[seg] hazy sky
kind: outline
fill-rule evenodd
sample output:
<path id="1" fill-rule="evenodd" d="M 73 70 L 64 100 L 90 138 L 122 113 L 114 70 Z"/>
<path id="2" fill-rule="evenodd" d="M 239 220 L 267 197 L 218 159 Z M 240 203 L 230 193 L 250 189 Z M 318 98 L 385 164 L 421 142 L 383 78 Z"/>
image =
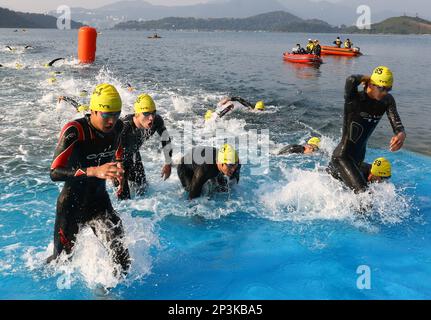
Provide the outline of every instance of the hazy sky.
<path id="1" fill-rule="evenodd" d="M 108 4 L 121 1 L 121 0 L 52 0 L 41 0 L 37 1 L 23 0 L 0 0 L 0 7 L 3 7 L 14 10 L 28 12 L 45 12 L 55 10 L 58 6 L 63 5 L 67 5 L 73 7 L 82 7 L 91 9 L 99 7 Z M 152 4 L 165 5 L 183 5 L 200 3 L 209 1 L 201 0 L 143 0 Z"/>
<path id="2" fill-rule="evenodd" d="M 45 12 L 54 10 L 61 5 L 68 5 L 72 7 L 96 8 L 106 4 L 121 1 L 119 0 L 41 0 L 37 1 L 23 0 L 0 0 L 0 7 L 5 7 L 14 10 L 28 12 Z M 406 8 L 406 0 L 362 0 L 365 3 L 379 3 L 381 8 L 388 9 L 404 10 L 415 9 L 419 12 L 423 10 L 427 12 L 431 11 L 430 6 L 431 8 L 430 0 L 409 0 Z M 164 5 L 183 5 L 207 2 L 210 0 L 144 0 L 153 4 Z M 344 3 L 348 2 L 352 3 L 361 3 L 360 0 L 325 0 L 332 2 Z M 313 1 L 323 1 L 321 0 L 310 0 Z"/>

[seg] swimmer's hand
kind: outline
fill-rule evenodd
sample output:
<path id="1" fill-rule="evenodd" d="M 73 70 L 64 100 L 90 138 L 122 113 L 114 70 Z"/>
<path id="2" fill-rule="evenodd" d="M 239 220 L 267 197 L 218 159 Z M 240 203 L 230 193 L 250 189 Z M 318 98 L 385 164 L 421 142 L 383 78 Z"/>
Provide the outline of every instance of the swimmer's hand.
<path id="1" fill-rule="evenodd" d="M 123 174 L 122 173 L 121 178 L 115 178 L 114 182 L 115 181 L 118 182 L 118 188 L 116 194 L 118 198 L 123 192 L 124 180 L 124 169 L 122 163 L 122 162 L 117 161 L 116 164 L 118 169 L 121 170 L 122 170 Z"/>
<path id="2" fill-rule="evenodd" d="M 87 168 L 87 176 L 90 177 L 96 177 L 100 179 L 109 180 L 117 179 L 119 182 L 121 186 L 122 184 L 124 175 L 124 171 L 121 165 L 121 163 L 114 162 L 110 162 L 100 166 Z"/>
<path id="3" fill-rule="evenodd" d="M 402 147 L 406 138 L 406 136 L 405 132 L 399 132 L 397 135 L 393 136 L 390 142 L 390 151 L 394 152 L 400 150 Z"/>
<path id="4" fill-rule="evenodd" d="M 166 180 L 170 177 L 171 173 L 172 166 L 170 164 L 165 164 L 162 168 L 161 175 L 162 179 L 163 177 L 165 181 Z"/>
<path id="5" fill-rule="evenodd" d="M 370 80 L 370 76 L 364 75 L 361 80 L 361 83 L 365 84 L 363 85 L 368 85 L 368 84 Z"/>

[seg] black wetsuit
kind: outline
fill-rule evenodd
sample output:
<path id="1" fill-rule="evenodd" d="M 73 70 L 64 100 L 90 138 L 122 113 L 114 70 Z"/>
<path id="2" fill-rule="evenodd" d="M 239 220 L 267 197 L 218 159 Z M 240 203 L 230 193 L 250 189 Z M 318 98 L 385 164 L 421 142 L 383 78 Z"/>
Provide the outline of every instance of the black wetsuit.
<path id="1" fill-rule="evenodd" d="M 54 63 L 60 60 L 65 60 L 65 58 L 57 58 L 53 60 L 48 63 L 47 66 L 51 67 L 55 64 Z"/>
<path id="2" fill-rule="evenodd" d="M 200 196 L 204 185 L 208 181 L 212 179 L 216 182 L 218 191 L 228 191 L 228 181 L 222 173 L 218 170 L 216 161 L 218 149 L 211 147 L 195 147 L 181 159 L 181 162 L 177 168 L 178 175 L 182 185 L 189 194 L 189 200 Z M 229 179 L 234 181 L 239 182 L 240 171 L 241 165 L 239 165 L 236 171 Z"/>
<path id="3" fill-rule="evenodd" d="M 124 149 L 123 164 L 125 172 L 125 179 L 123 188 L 123 192 L 119 195 L 119 199 L 130 199 L 130 189 L 129 182 L 133 183 L 137 195 L 141 195 L 144 193 L 146 185 L 146 176 L 139 149 L 140 149 L 144 142 L 157 132 L 161 138 L 161 142 L 165 158 L 165 163 L 171 164 L 172 150 L 171 140 L 168 133 L 161 116 L 157 114 L 154 119 L 152 127 L 148 129 L 143 129 L 137 128 L 133 120 L 134 114 L 130 114 L 123 118 L 124 126 L 122 133 L 122 145 Z"/>
<path id="4" fill-rule="evenodd" d="M 368 97 L 365 91 L 358 92 L 358 87 L 361 83 L 362 75 L 352 75 L 346 79 L 344 115 L 342 137 L 341 141 L 334 151 L 332 157 L 329 170 L 334 177 L 342 180 L 345 184 L 356 192 L 364 191 L 368 183 L 361 173 L 360 167 L 365 157 L 367 142 L 380 120 L 384 113 L 386 113 L 391 124 L 394 134 L 404 132 L 404 128 L 396 108 L 396 104 L 394 98 L 389 94 L 381 101 L 374 100 Z"/>
<path id="5" fill-rule="evenodd" d="M 294 153 L 303 154 L 305 150 L 305 147 L 301 145 L 289 145 L 284 147 L 279 151 L 278 155 L 286 154 L 290 154 Z"/>
<path id="6" fill-rule="evenodd" d="M 53 181 L 66 181 L 58 198 L 54 234 L 54 253 L 52 258 L 56 258 L 63 250 L 70 253 L 80 226 L 85 224 L 90 225 L 97 236 L 101 236 L 106 240 L 113 252 L 113 260 L 122 266 L 123 272 L 126 272 L 130 264 L 129 254 L 123 243 L 124 232 L 121 221 L 112 206 L 106 187 L 106 181 L 95 177 L 88 177 L 85 170 L 89 167 L 100 166 L 104 164 L 121 158 L 122 149 L 120 145 L 120 135 L 124 124 L 119 119 L 111 133 L 103 133 L 95 129 L 90 122 L 90 115 L 84 117 L 68 123 L 63 127 L 55 153 L 50 175 Z"/>
<path id="7" fill-rule="evenodd" d="M 371 171 L 371 169 L 372 165 L 364 162 L 365 163 L 361 163 L 360 167 L 359 167 L 362 174 L 365 180 L 368 181 L 368 176 L 370 175 Z"/>
<path id="8" fill-rule="evenodd" d="M 62 100 L 70 104 L 78 111 L 78 109 L 80 105 L 77 101 L 70 97 L 64 96 L 63 95 Z"/>
<path id="9" fill-rule="evenodd" d="M 228 103 L 231 102 L 237 102 L 243 106 L 247 108 L 253 109 L 254 107 L 251 103 L 244 99 L 240 97 L 230 97 L 228 101 L 220 106 L 216 107 L 216 112 L 219 117 L 220 118 L 224 116 L 235 108 L 235 105 L 232 103 Z"/>

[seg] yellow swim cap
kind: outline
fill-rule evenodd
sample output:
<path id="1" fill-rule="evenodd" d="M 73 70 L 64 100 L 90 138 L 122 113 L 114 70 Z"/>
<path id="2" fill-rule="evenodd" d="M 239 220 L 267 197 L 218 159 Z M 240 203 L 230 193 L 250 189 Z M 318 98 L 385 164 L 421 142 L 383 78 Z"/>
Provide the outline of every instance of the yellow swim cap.
<path id="1" fill-rule="evenodd" d="M 255 105 L 255 109 L 258 110 L 262 111 L 265 110 L 265 106 L 263 101 L 258 101 Z"/>
<path id="2" fill-rule="evenodd" d="M 371 84 L 382 87 L 390 88 L 393 84 L 393 74 L 391 70 L 387 67 L 383 66 L 380 66 L 374 69 L 370 80 Z"/>
<path id="3" fill-rule="evenodd" d="M 121 112 L 122 102 L 120 95 L 114 86 L 109 84 L 104 83 L 104 84 L 97 85 L 92 94 L 90 101 L 90 109 L 94 111 L 109 112 Z"/>
<path id="4" fill-rule="evenodd" d="M 52 84 L 53 83 L 54 83 L 58 80 L 54 77 L 52 77 L 47 80 L 47 81 Z"/>
<path id="5" fill-rule="evenodd" d="M 204 116 L 205 121 L 208 121 L 212 118 L 213 112 L 212 110 L 207 110 Z"/>
<path id="6" fill-rule="evenodd" d="M 320 147 L 320 142 L 321 142 L 320 138 L 316 137 L 313 137 L 309 139 L 307 143 L 307 144 L 317 146 L 315 147 Z"/>
<path id="7" fill-rule="evenodd" d="M 88 95 L 88 91 L 84 90 L 82 90 L 79 92 L 79 96 L 82 97 L 86 97 Z"/>
<path id="8" fill-rule="evenodd" d="M 389 161 L 385 158 L 381 157 L 376 159 L 375 160 L 372 165 L 371 169 L 371 173 L 373 176 L 384 177 L 391 177 L 391 165 Z"/>
<path id="9" fill-rule="evenodd" d="M 220 149 L 218 153 L 217 161 L 220 163 L 225 164 L 235 164 L 239 162 L 239 158 L 237 153 L 235 149 L 230 145 L 228 144 L 224 144 Z"/>
<path id="10" fill-rule="evenodd" d="M 147 94 L 142 94 L 137 97 L 134 107 L 135 113 L 154 112 L 156 111 L 156 107 L 154 102 L 152 98 Z"/>
<path id="11" fill-rule="evenodd" d="M 89 107 L 85 105 L 80 105 L 77 109 L 78 112 L 85 112 L 89 110 Z"/>
<path id="12" fill-rule="evenodd" d="M 22 69 L 23 67 L 23 65 L 19 63 L 16 63 L 15 65 L 16 69 Z"/>

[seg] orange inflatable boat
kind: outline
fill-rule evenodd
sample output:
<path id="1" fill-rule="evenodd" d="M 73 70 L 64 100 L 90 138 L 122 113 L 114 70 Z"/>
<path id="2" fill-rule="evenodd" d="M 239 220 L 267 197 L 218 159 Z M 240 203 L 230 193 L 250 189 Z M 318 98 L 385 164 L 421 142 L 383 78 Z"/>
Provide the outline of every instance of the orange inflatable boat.
<path id="1" fill-rule="evenodd" d="M 339 48 L 335 46 L 321 46 L 321 54 L 324 55 L 329 55 L 348 56 L 353 56 L 351 57 L 363 55 L 360 51 L 360 48 L 354 48 L 348 49 L 350 48 Z"/>
<path id="2" fill-rule="evenodd" d="M 293 54 L 287 52 L 283 54 L 283 59 L 286 61 L 294 63 L 313 64 L 320 64 L 324 61 L 318 56 L 313 54 Z"/>

